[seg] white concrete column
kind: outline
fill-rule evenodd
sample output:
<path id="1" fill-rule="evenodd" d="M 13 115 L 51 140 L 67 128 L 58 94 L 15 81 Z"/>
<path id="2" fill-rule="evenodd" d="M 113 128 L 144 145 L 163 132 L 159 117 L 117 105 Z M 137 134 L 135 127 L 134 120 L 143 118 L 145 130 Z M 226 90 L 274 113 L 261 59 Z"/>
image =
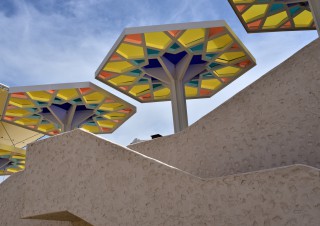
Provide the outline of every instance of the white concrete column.
<path id="1" fill-rule="evenodd" d="M 309 0 L 310 7 L 312 11 L 314 19 L 316 26 L 319 36 L 320 38 L 320 0 Z"/>
<path id="2" fill-rule="evenodd" d="M 179 132 L 188 127 L 188 119 L 186 101 L 184 86 L 183 82 L 179 80 L 175 80 L 171 85 L 171 95 L 172 111 L 173 115 L 174 131 L 175 133 Z"/>

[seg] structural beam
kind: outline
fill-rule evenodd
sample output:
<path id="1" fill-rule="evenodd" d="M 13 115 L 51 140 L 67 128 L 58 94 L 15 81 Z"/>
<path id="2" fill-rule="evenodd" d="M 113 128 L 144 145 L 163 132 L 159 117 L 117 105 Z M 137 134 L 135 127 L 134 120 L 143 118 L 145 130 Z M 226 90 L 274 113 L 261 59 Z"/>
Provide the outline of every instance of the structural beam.
<path id="1" fill-rule="evenodd" d="M 309 0 L 310 7 L 312 11 L 314 19 L 316 26 L 319 36 L 320 38 L 320 1 L 318 0 Z"/>
<path id="2" fill-rule="evenodd" d="M 179 132 L 188 127 L 188 121 L 187 110 L 185 94 L 184 88 L 184 84 L 180 81 L 176 81 L 171 84 L 171 96 L 172 108 L 174 127 L 174 131 L 175 133 Z"/>
<path id="3" fill-rule="evenodd" d="M 207 21 L 201 22 L 153 26 L 125 29 L 103 61 L 95 73 L 97 79 L 142 103 L 165 101 L 172 101 L 172 108 L 175 134 L 188 127 L 187 107 L 186 99 L 209 98 L 231 82 L 256 65 L 255 60 L 250 53 L 224 21 Z"/>

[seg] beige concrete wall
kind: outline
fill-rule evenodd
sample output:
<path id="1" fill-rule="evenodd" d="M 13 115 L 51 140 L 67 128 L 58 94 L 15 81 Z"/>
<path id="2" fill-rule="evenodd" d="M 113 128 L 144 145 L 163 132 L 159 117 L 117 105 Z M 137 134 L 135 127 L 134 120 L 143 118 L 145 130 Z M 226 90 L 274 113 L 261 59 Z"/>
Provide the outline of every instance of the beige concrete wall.
<path id="1" fill-rule="evenodd" d="M 207 178 L 276 167 L 300 163 L 320 168 L 320 59 L 320 38 L 304 48 L 296 54 L 225 103 L 180 133 L 174 135 L 132 145 L 128 147 L 141 153 L 196 175 Z"/>
<path id="2" fill-rule="evenodd" d="M 68 222 L 49 221 L 41 220 L 29 220 L 21 219 L 22 215 L 22 211 L 24 207 L 25 188 L 24 173 L 18 173 L 11 176 L 2 183 L 0 185 L 0 225 L 3 226 L 72 226 L 72 224 Z"/>
<path id="3" fill-rule="evenodd" d="M 23 216 L 30 217 L 51 213 L 67 211 L 94 225 L 186 225 L 234 225 L 238 226 L 259 225 L 299 225 L 318 226 L 320 221 L 320 190 L 319 169 L 298 165 L 270 170 L 210 179 L 201 179 L 130 150 L 109 142 L 86 132 L 78 130 L 34 143 L 29 147 L 27 168 L 24 176 L 26 180 L 26 196 Z"/>

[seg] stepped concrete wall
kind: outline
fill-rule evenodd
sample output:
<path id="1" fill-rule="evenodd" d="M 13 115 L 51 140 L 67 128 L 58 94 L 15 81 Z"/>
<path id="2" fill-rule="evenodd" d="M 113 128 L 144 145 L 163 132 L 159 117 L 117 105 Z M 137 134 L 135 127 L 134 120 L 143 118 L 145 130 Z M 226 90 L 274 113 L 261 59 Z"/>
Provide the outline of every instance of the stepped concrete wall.
<path id="1" fill-rule="evenodd" d="M 320 179 L 319 169 L 298 165 L 289 167 L 209 179 L 202 179 L 115 144 L 83 131 L 79 130 L 34 143 L 29 147 L 28 156 L 29 161 L 24 175 L 26 179 L 25 207 L 23 211 L 23 217 L 30 217 L 62 211 L 68 211 L 92 225 L 223 225 L 303 225 L 316 226 L 320 221 Z"/>
<path id="2" fill-rule="evenodd" d="M 24 207 L 25 193 L 25 183 L 24 172 L 20 173 L 17 173 L 11 176 L 2 183 L 0 185 L 0 225 L 3 226 L 21 226 L 19 225 L 28 226 L 71 226 L 73 225 L 69 222 L 38 220 L 30 220 L 22 219 L 22 212 Z"/>
<path id="3" fill-rule="evenodd" d="M 117 225 L 181 225 L 185 226 L 198 225 L 235 225 L 239 226 L 258 225 L 299 225 L 318 226 L 320 221 L 320 173 L 319 169 L 301 165 L 295 165 L 267 170 L 208 179 L 200 178 L 126 148 L 117 145 L 81 130 L 77 130 L 36 142 L 28 147 L 28 160 L 26 170 L 19 174 L 14 175 L 0 185 L 1 203 L 1 225 L 39 225 L 43 226 L 52 225 L 94 226 Z"/>
<path id="4" fill-rule="evenodd" d="M 177 134 L 128 146 L 129 148 L 198 176 L 207 178 L 266 169 L 300 163 L 320 168 L 320 62 L 320 39 L 317 39 L 235 96 L 225 103 L 205 116 L 185 130 Z"/>

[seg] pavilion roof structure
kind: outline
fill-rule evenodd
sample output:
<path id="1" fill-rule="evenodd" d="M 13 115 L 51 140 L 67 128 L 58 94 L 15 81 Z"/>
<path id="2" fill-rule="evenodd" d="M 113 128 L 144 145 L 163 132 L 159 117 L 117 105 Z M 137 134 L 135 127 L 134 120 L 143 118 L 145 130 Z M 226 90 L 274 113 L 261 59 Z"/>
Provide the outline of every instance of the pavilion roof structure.
<path id="1" fill-rule="evenodd" d="M 2 119 L 3 121 L 23 128 L 50 136 L 74 129 L 78 128 L 82 128 L 95 134 L 112 133 L 136 112 L 136 108 L 132 105 L 90 82 L 81 82 L 77 83 L 55 84 L 34 86 L 16 87 L 10 88 L 6 104 L 5 105 Z"/>
<path id="2" fill-rule="evenodd" d="M 11 175 L 11 174 L 19 172 L 25 169 L 25 166 L 26 152 L 24 149 L 15 147 L 10 145 L 5 145 L 1 143 L 0 144 L 0 176 L 7 175 Z"/>
<path id="3" fill-rule="evenodd" d="M 96 78 L 106 84 L 142 103 L 172 100 L 173 110 L 181 113 L 174 113 L 174 121 L 181 120 L 182 126 L 175 126 L 175 131 L 179 131 L 187 126 L 185 108 L 185 99 L 209 98 L 256 65 L 254 58 L 228 25 L 223 21 L 206 21 L 189 23 L 139 27 L 125 29 L 96 71 Z"/>
<path id="4" fill-rule="evenodd" d="M 183 80 L 185 84 L 186 99 L 205 98 L 210 97 L 255 65 L 255 60 L 246 48 L 236 36 L 227 24 L 223 21 L 209 21 L 202 22 L 130 28 L 125 29 L 96 72 L 96 78 L 101 81 L 135 99 L 140 102 L 146 102 L 165 101 L 170 100 L 170 89 L 169 85 L 171 77 L 167 72 L 169 69 L 166 62 L 175 66 L 178 64 L 186 57 L 190 58 L 188 64 L 185 69 L 188 73 L 184 76 Z"/>
<path id="5" fill-rule="evenodd" d="M 26 146 L 27 144 L 35 141 L 39 139 L 44 136 L 43 134 L 16 126 L 5 122 L 1 120 L 0 121 L 0 144 L 9 146 L 13 146 L 17 148 L 22 148 Z M 2 114 L 8 97 L 9 88 L 6 86 L 2 84 L 0 84 L 0 119 L 2 118 Z"/>
<path id="6" fill-rule="evenodd" d="M 22 171 L 25 167 L 25 160 L 26 152 L 23 148 L 28 144 L 37 140 L 45 135 L 39 133 L 10 124 L 3 121 L 0 121 L 0 176 L 5 175 L 10 175 L 14 173 Z M 8 96 L 9 88 L 1 83 L 0 86 L 0 120 L 2 115 Z"/>
<path id="7" fill-rule="evenodd" d="M 228 0 L 239 19 L 248 33 L 268 32 L 283 31 L 312 30 L 316 30 L 317 28 L 316 20 L 314 20 L 314 15 L 317 15 L 318 8 L 320 5 L 318 0 L 248 0 Z"/>

